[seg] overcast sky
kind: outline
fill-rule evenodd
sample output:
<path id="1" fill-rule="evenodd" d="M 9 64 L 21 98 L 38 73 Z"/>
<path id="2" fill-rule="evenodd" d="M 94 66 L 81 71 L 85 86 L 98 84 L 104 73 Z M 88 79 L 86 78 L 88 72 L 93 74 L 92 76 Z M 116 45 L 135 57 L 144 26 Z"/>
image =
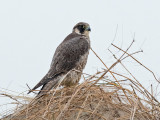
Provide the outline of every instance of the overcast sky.
<path id="1" fill-rule="evenodd" d="M 14 91 L 15 96 L 16 95 L 28 90 L 26 84 L 27 82 L 31 88 L 45 75 L 49 68 L 55 49 L 69 33 L 71 33 L 73 26 L 77 23 L 82 21 L 90 24 L 92 30 L 90 36 L 92 47 L 109 67 L 114 62 L 111 55 L 107 49 L 114 47 L 109 46 L 112 42 L 125 50 L 133 40 L 133 36 L 135 35 L 135 42 L 130 53 L 142 49 L 144 52 L 136 56 L 136 58 L 153 71 L 154 71 L 158 79 L 160 75 L 160 54 L 159 56 L 160 48 L 160 1 L 158 0 L 56 0 L 0 0 L 0 92 L 5 91 L 9 92 L 8 90 Z M 134 71 L 132 67 L 131 68 L 139 77 L 140 82 L 146 86 L 146 89 L 152 83 L 156 83 L 152 76 L 143 69 L 135 69 L 139 65 L 130 60 L 130 63 L 133 63 Z M 90 52 L 89 59 L 86 67 L 85 72 L 92 74 L 104 67 L 102 63 L 98 60 L 92 52 Z M 0 105 L 10 102 L 7 98 L 0 97 Z M 0 106 L 0 111 L 5 111 L 9 106 Z M 116 32 L 117 33 L 114 42 L 113 41 Z M 119 68 L 118 71 L 122 71 Z"/>

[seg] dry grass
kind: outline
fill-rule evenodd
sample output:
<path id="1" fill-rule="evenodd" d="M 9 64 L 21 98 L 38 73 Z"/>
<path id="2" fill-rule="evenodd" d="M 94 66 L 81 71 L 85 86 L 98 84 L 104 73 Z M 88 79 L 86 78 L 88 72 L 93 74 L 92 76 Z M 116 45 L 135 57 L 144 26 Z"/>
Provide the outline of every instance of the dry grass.
<path id="1" fill-rule="evenodd" d="M 129 47 L 125 51 L 118 47 L 112 44 L 112 46 L 120 50 L 123 54 L 118 58 L 113 54 L 113 55 L 116 60 L 117 61 L 108 68 L 106 65 L 94 51 L 92 50 L 94 53 L 104 65 L 105 69 L 94 74 L 95 75 L 88 75 L 87 73 L 84 82 L 76 86 L 68 88 L 63 88 L 58 90 L 53 89 L 50 93 L 38 99 L 31 100 L 29 104 L 22 104 L 18 103 L 18 98 L 15 98 L 9 95 L 5 95 L 16 101 L 18 105 L 17 110 L 12 114 L 2 119 L 5 120 L 10 120 L 8 119 L 15 120 L 160 120 L 160 106 L 159 102 L 153 95 L 153 91 L 150 92 L 144 88 L 132 73 L 125 66 L 122 61 L 127 58 L 131 58 L 139 64 L 150 72 L 159 85 L 159 82 L 153 72 L 132 56 L 142 51 L 135 52 L 131 54 L 128 53 L 128 51 L 134 42 L 134 40 Z M 127 71 L 130 77 L 112 71 L 112 68 L 116 66 L 117 64 L 121 64 L 123 68 Z M 114 80 L 110 80 L 106 74 L 110 74 Z M 123 80 L 118 79 L 120 76 Z M 126 80 L 128 84 L 126 86 Z"/>

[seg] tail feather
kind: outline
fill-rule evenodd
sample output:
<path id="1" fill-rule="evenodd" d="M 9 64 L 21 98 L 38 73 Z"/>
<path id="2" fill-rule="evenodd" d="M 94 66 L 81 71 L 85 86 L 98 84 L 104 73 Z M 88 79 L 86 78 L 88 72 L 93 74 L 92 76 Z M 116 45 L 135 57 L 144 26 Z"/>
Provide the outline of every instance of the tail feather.
<path id="1" fill-rule="evenodd" d="M 47 92 L 51 90 L 52 89 L 57 87 L 61 81 L 61 80 L 63 77 L 62 76 L 64 75 L 61 75 L 57 77 L 45 84 L 43 86 L 36 97 L 39 97 L 44 95 L 48 93 Z"/>
<path id="2" fill-rule="evenodd" d="M 50 81 L 44 85 L 43 86 L 39 92 L 37 96 L 41 96 L 47 94 L 47 92 L 51 90 L 51 89 L 56 87 L 57 86 L 57 82 L 59 81 L 53 80 Z"/>
<path id="3" fill-rule="evenodd" d="M 52 78 L 47 78 L 45 75 L 41 80 L 33 89 L 29 90 L 29 92 L 27 94 L 31 93 L 33 91 L 43 85 L 43 86 L 48 83 L 51 79 L 54 79 Z M 43 88 L 43 87 L 42 86 L 42 88 Z"/>

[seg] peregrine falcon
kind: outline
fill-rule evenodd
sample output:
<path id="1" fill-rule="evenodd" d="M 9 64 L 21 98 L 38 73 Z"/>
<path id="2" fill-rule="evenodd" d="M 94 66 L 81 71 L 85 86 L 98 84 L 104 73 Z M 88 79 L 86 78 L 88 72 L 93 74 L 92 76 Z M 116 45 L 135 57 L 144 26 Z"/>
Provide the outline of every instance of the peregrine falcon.
<path id="1" fill-rule="evenodd" d="M 72 33 L 67 36 L 57 48 L 54 54 L 49 71 L 48 72 L 34 88 L 27 93 L 29 93 L 38 88 L 41 86 L 42 86 L 41 90 L 39 91 L 38 96 L 41 96 L 45 94 L 52 89 L 58 86 L 59 84 L 63 86 L 67 87 L 78 84 L 79 81 L 81 77 L 82 72 L 87 62 L 89 52 L 90 48 L 90 41 L 89 34 L 91 30 L 89 24 L 84 22 L 80 22 L 73 27 Z"/>

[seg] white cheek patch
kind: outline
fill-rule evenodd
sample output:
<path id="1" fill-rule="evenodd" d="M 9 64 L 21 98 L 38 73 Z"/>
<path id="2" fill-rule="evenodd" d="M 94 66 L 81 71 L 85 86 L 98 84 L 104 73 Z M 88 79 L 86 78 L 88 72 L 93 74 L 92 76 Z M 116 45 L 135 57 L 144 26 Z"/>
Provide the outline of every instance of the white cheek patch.
<path id="1" fill-rule="evenodd" d="M 89 33 L 91 32 L 87 31 L 83 31 L 85 32 L 81 34 L 79 30 L 76 28 L 75 27 L 74 32 L 81 35 L 85 35 L 85 36 L 89 37 Z"/>
<path id="2" fill-rule="evenodd" d="M 85 36 L 89 36 L 89 31 L 85 31 L 84 34 Z"/>
<path id="3" fill-rule="evenodd" d="M 81 34 L 79 30 L 76 28 L 75 27 L 75 31 L 77 34 Z"/>

